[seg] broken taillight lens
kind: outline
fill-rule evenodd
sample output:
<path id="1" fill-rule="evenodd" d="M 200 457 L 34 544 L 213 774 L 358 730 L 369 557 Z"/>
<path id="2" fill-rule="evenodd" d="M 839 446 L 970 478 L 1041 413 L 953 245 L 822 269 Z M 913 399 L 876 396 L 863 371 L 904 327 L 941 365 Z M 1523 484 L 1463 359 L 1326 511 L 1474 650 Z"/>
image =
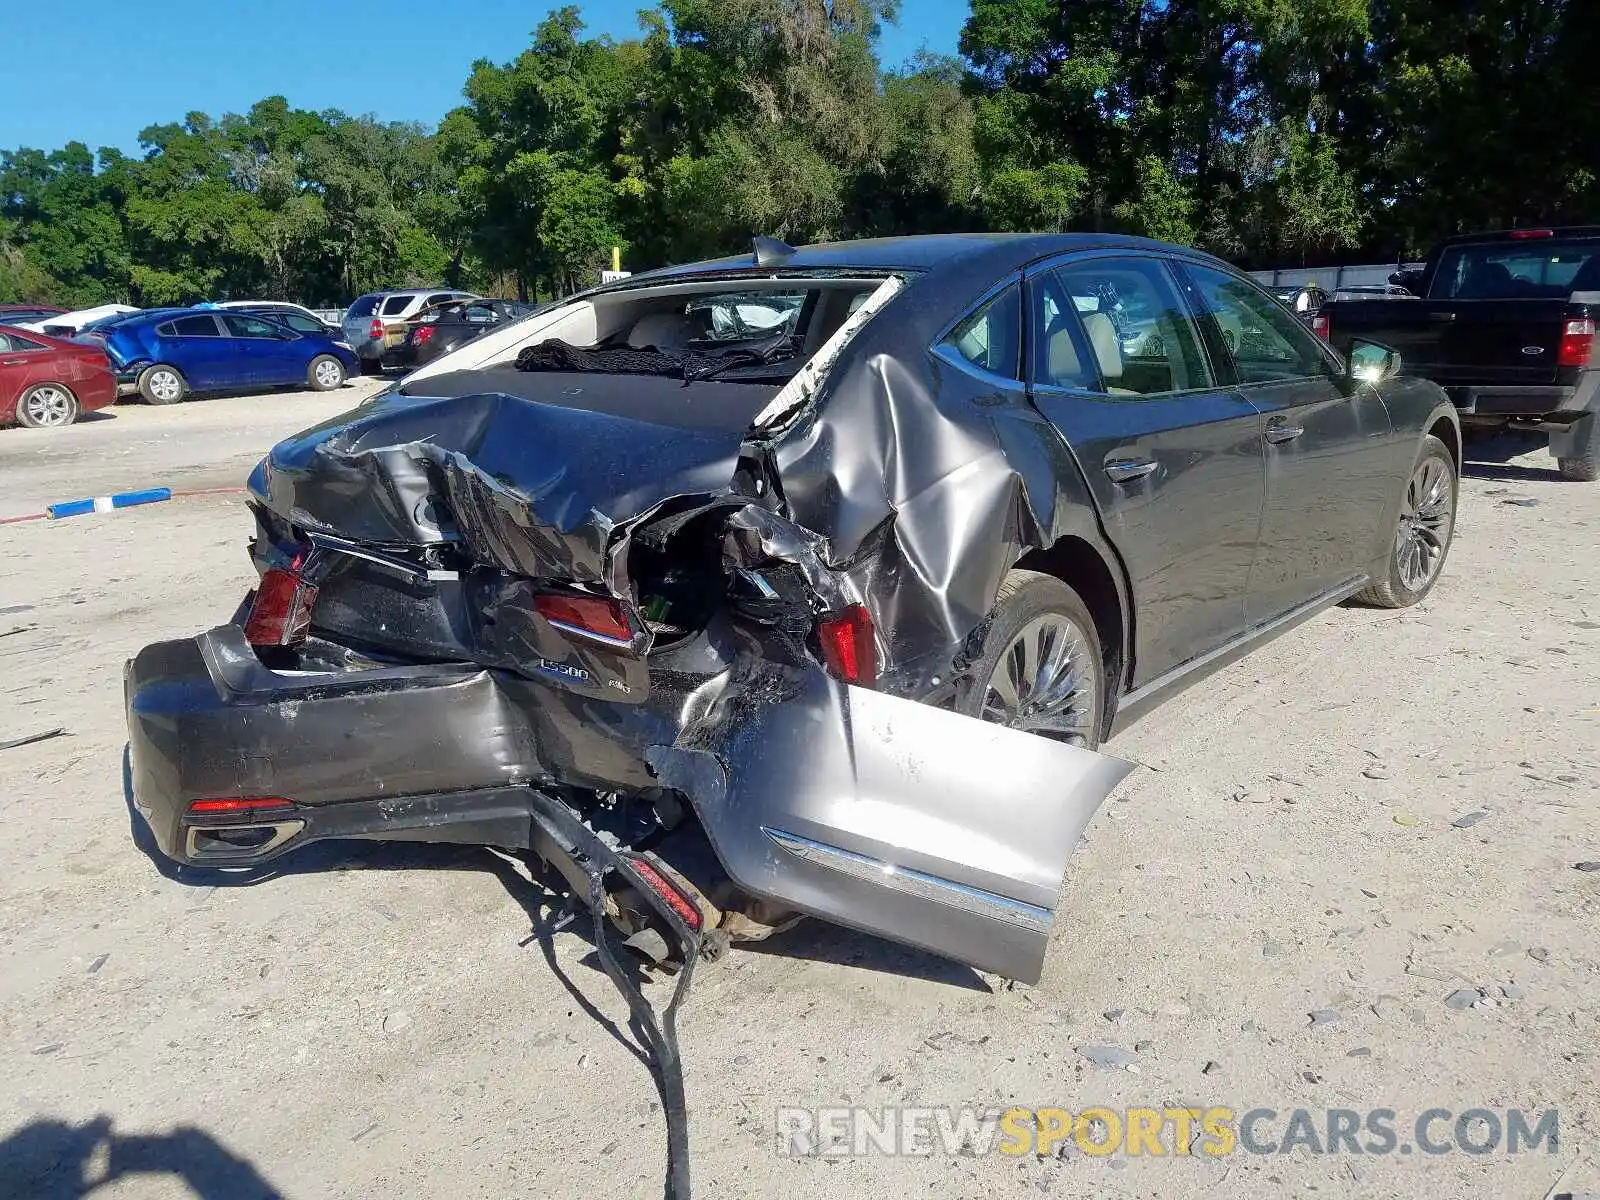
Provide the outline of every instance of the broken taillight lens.
<path id="1" fill-rule="evenodd" d="M 1313 316 L 1311 323 L 1312 330 L 1318 337 L 1325 341 L 1331 341 L 1331 315 L 1320 312 Z"/>
<path id="2" fill-rule="evenodd" d="M 611 598 L 571 594 L 545 593 L 534 597 L 534 608 L 551 624 L 568 632 L 624 646 L 631 645 L 634 631 L 626 613 L 619 601 Z"/>
<path id="3" fill-rule="evenodd" d="M 877 656 L 873 621 L 866 608 L 860 605 L 852 605 L 818 625 L 818 636 L 822 657 L 830 672 L 845 683 L 874 688 L 877 681 Z"/>
<path id="4" fill-rule="evenodd" d="M 431 339 L 435 332 L 434 326 L 430 325 L 421 325 L 414 330 L 412 335 L 413 345 L 420 346 L 427 344 Z"/>
<path id="5" fill-rule="evenodd" d="M 263 797 L 259 798 L 222 798 L 193 800 L 187 808 L 191 814 L 203 815 L 232 814 L 284 809 L 296 807 L 292 801 L 281 797 Z"/>
<path id="6" fill-rule="evenodd" d="M 294 569 L 272 568 L 263 573 L 251 610 L 244 627 L 247 641 L 257 647 L 296 645 L 304 639 L 309 628 L 318 588 L 306 582 Z"/>
<path id="7" fill-rule="evenodd" d="M 1596 334 L 1596 322 L 1590 318 L 1565 321 L 1557 358 L 1557 365 L 1563 367 L 1585 367 L 1589 365 Z"/>

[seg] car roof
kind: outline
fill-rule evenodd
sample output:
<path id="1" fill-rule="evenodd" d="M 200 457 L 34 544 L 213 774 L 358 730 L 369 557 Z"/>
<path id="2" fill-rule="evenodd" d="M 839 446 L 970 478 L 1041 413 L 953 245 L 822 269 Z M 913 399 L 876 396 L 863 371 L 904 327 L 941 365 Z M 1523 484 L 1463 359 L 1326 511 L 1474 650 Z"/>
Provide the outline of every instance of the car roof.
<path id="1" fill-rule="evenodd" d="M 1442 246 L 1483 243 L 1533 241 L 1560 239 L 1577 239 L 1600 238 L 1600 225 L 1580 225 L 1576 226 L 1533 226 L 1516 229 L 1488 231 L 1459 235 L 1444 239 L 1438 244 Z"/>
<path id="2" fill-rule="evenodd" d="M 751 253 L 668 267 L 635 275 L 600 290 L 606 291 L 696 275 L 715 274 L 771 276 L 776 273 L 814 271 L 916 272 L 945 277 L 969 274 L 993 279 L 1039 260 L 1071 252 L 1110 249 L 1149 250 L 1182 255 L 1227 268 L 1227 264 L 1199 251 L 1139 237 L 1094 233 L 961 233 L 916 235 L 825 243 L 796 248 L 793 255 L 774 265 L 757 266 Z"/>

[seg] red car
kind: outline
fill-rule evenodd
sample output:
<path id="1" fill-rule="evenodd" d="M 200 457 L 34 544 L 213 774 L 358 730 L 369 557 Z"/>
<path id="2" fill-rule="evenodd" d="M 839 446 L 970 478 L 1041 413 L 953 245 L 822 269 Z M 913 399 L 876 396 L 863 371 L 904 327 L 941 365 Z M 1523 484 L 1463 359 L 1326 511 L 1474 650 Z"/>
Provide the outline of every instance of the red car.
<path id="1" fill-rule="evenodd" d="M 68 311 L 55 306 L 31 304 L 0 304 L 0 324 L 17 324 L 38 322 L 54 316 L 58 316 Z"/>
<path id="2" fill-rule="evenodd" d="M 72 424 L 81 413 L 113 405 L 118 395 L 115 377 L 107 356 L 97 347 L 0 325 L 0 425 L 17 424 L 28 427 L 54 427 Z"/>

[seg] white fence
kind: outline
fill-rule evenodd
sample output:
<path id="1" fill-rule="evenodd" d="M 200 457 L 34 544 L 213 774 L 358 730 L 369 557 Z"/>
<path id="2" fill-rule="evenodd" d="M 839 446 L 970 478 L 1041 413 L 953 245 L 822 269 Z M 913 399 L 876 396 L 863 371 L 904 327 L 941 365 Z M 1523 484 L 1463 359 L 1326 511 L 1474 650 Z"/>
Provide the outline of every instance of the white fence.
<path id="1" fill-rule="evenodd" d="M 1247 272 L 1251 277 L 1270 287 L 1303 286 L 1313 282 L 1331 294 L 1342 287 L 1376 286 L 1386 284 L 1391 273 L 1401 269 L 1420 269 L 1424 263 L 1385 263 L 1379 264 L 1290 268 L 1280 268 Z"/>

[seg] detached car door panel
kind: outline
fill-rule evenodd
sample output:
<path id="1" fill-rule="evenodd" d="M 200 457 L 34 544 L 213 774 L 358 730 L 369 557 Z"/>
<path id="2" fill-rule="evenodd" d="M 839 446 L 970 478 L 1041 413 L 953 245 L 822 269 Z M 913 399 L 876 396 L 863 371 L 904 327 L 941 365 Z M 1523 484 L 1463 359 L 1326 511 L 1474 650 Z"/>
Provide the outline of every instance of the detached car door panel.
<path id="1" fill-rule="evenodd" d="M 1260 413 L 1230 387 L 1218 383 L 1167 268 L 1154 256 L 1082 256 L 1030 276 L 1034 404 L 1069 443 L 1098 505 L 1104 527 L 1128 569 L 1134 606 L 1134 683 L 1140 685 L 1226 642 L 1246 627 L 1245 598 L 1263 504 L 1264 476 Z"/>

